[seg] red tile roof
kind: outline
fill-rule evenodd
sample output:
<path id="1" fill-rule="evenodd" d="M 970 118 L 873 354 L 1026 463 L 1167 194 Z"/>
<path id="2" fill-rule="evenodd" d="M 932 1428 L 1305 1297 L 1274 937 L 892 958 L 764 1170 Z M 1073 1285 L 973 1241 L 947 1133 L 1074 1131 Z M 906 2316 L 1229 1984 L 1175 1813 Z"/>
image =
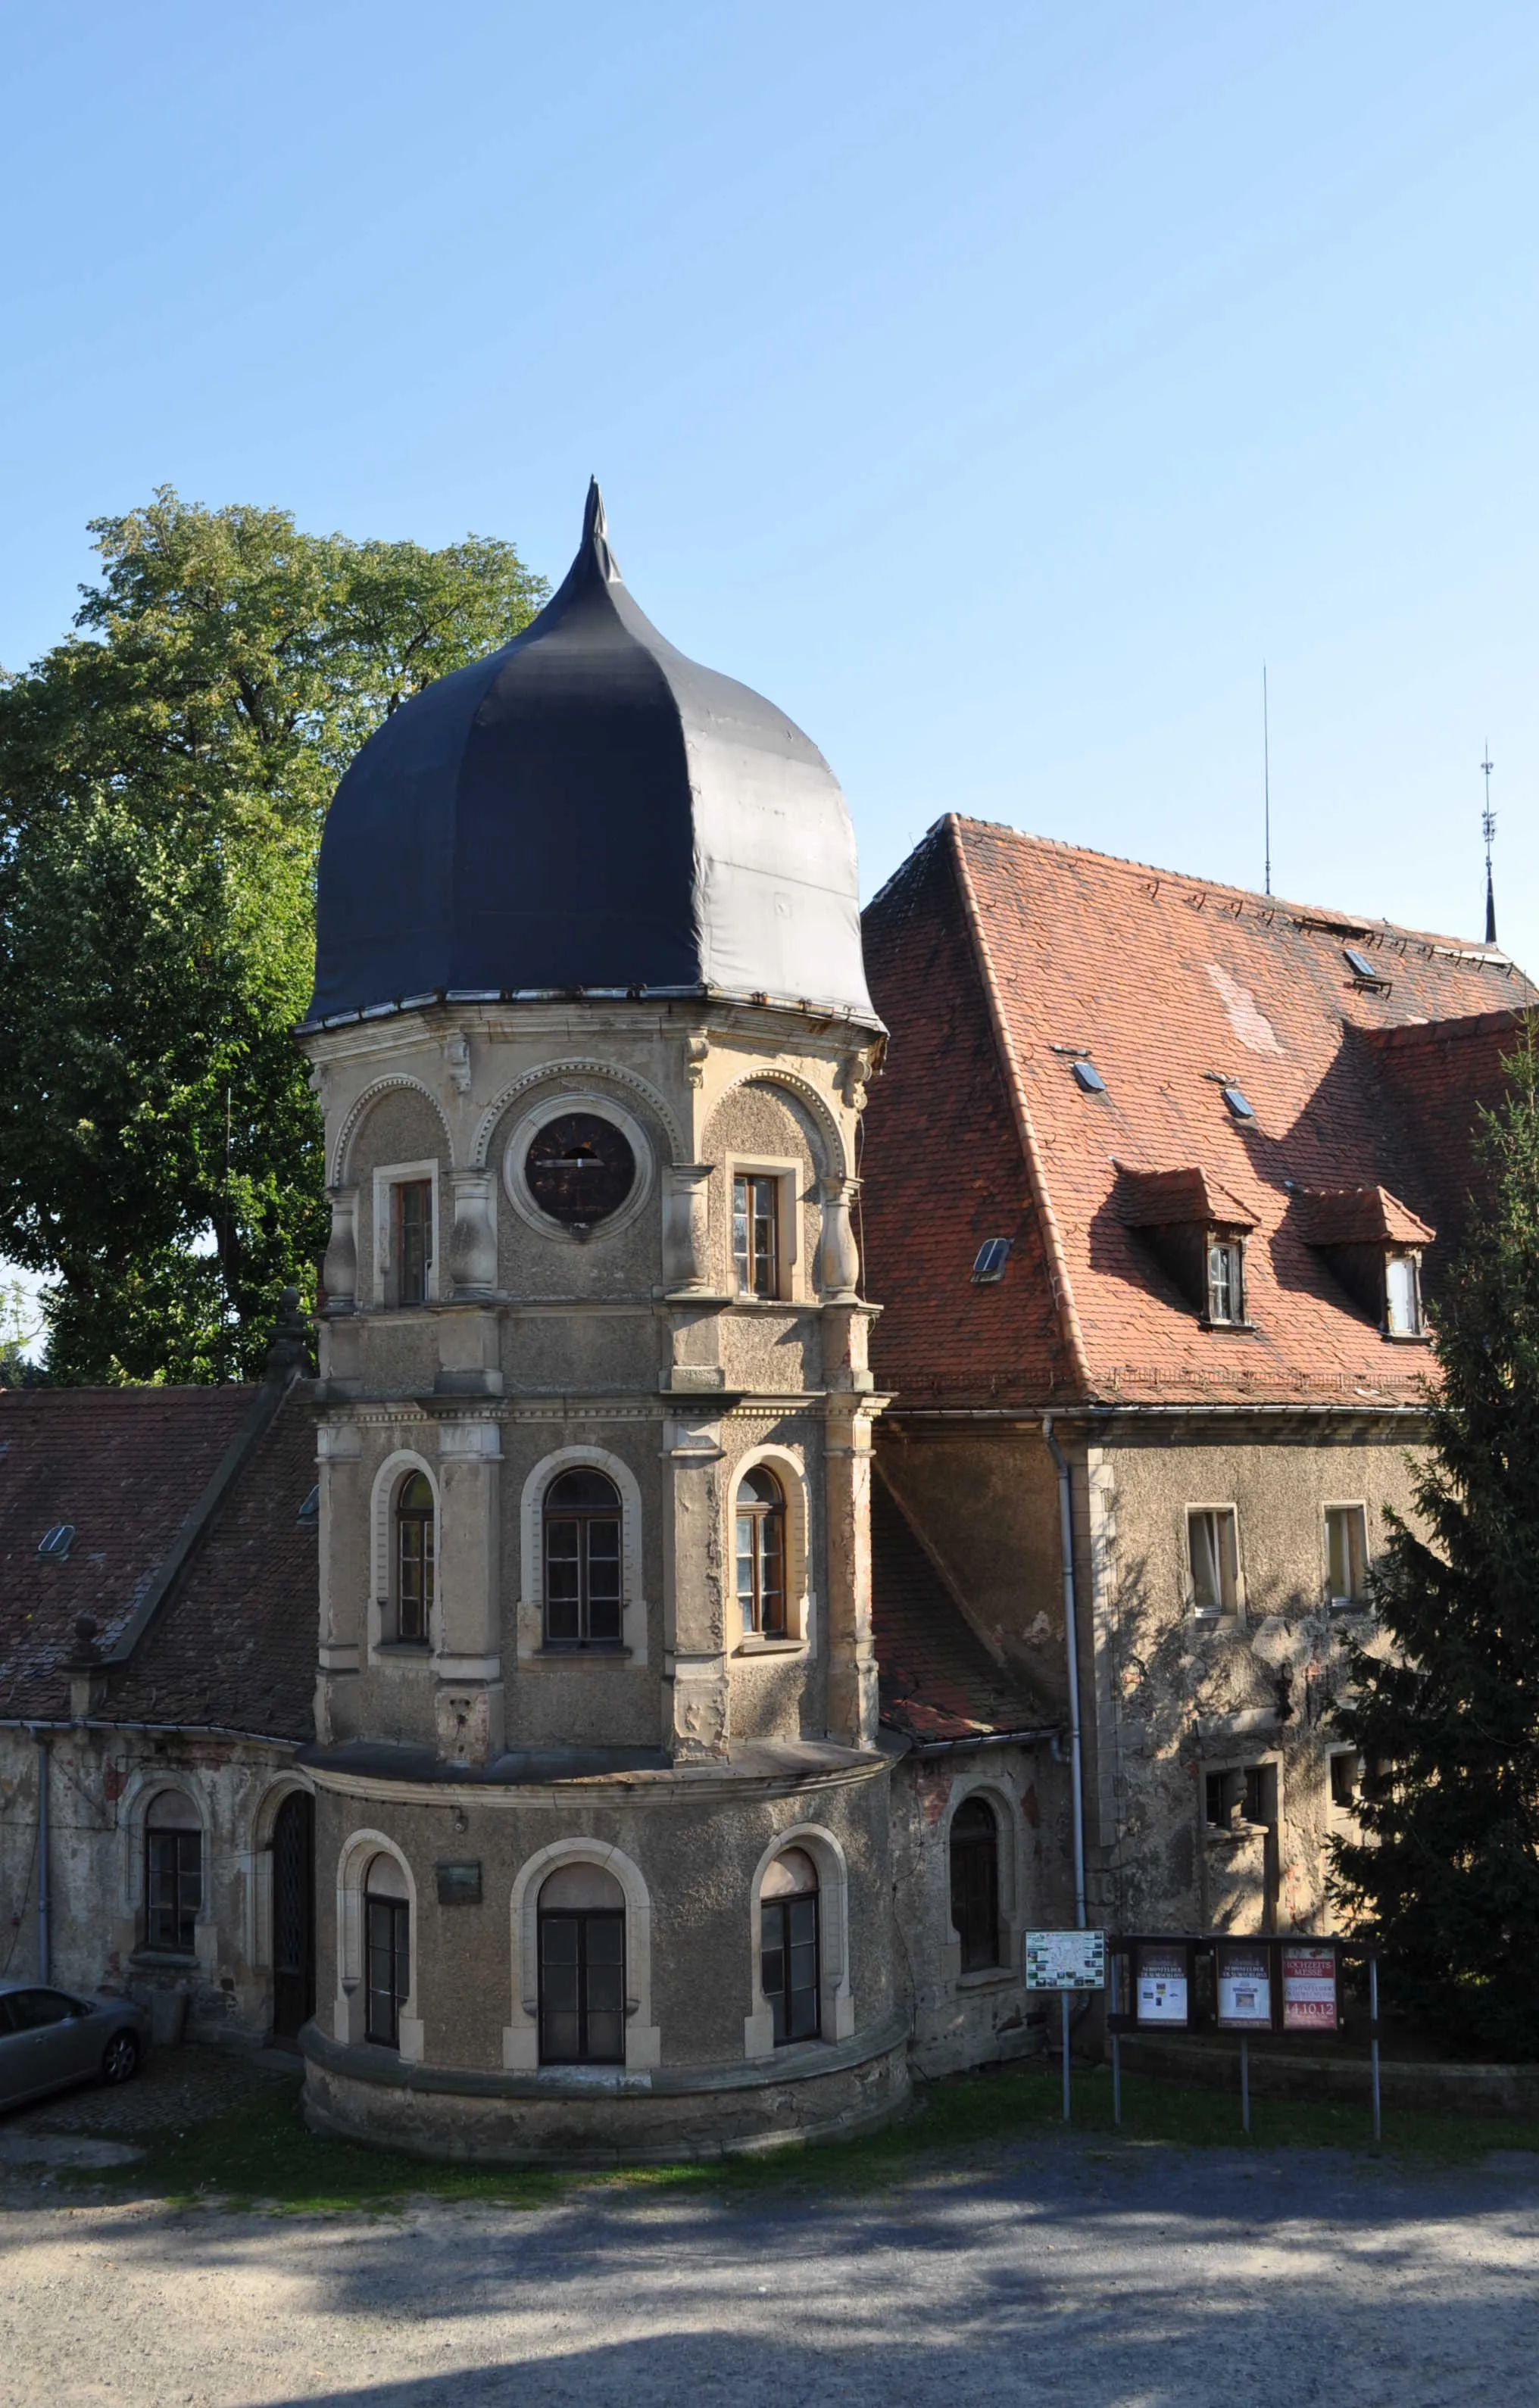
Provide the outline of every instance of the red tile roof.
<path id="1" fill-rule="evenodd" d="M 1384 1188 L 1378 1185 L 1340 1190 L 1297 1190 L 1293 1198 L 1304 1241 L 1316 1245 L 1375 1243 L 1419 1247 L 1431 1244 L 1437 1233 Z"/>
<path id="2" fill-rule="evenodd" d="M 1303 1237 L 1290 1191 L 1382 1187 L 1432 1226 L 1466 1195 L 1476 1098 L 1500 1093 L 1499 1055 L 1537 991 L 1499 950 L 1288 902 L 951 817 L 938 824 L 865 914 L 871 994 L 892 1035 L 885 1072 L 871 1090 L 863 1165 L 867 1289 L 885 1308 L 872 1346 L 879 1380 L 911 1404 L 945 1392 L 1046 1400 L 1077 1394 L 1132 1398 L 1404 1400 L 1419 1392 L 1426 1352 L 1385 1343 Z M 1124 1214 L 1128 1174 L 1193 1173 L 1255 1206 L 1246 1272 L 1253 1331 L 1209 1332 Z M 972 1289 L 968 1273 L 980 1234 L 1017 1237 L 1000 1285 Z M 1085 1094 L 1071 1065 L 1088 1052 L 1107 1092 Z M 1381 976 L 1365 983 L 1344 957 L 1350 943 Z M 1224 1087 L 1238 1086 L 1253 1116 L 1230 1109 Z"/>
<path id="3" fill-rule="evenodd" d="M 276 1392 L 253 1386 L 0 1390 L 0 1719 L 58 1720 L 69 1713 L 68 1660 L 77 1653 L 77 1618 L 92 1618 L 99 1653 L 124 1656 L 93 1718 L 181 1722 L 310 1738 L 316 1607 L 314 1537 L 295 1520 L 316 1474 L 309 1389 L 301 1383 L 274 1412 Z M 57 1525 L 74 1526 L 65 1555 L 39 1556 L 39 1541 Z M 140 1629 L 144 1610 L 164 1587 L 165 1597 Z M 308 1570 L 295 1587 L 299 1553 L 308 1554 Z M 252 1544 L 256 1526 L 268 1528 L 267 1543 Z"/>
<path id="4" fill-rule="evenodd" d="M 997 1663 L 965 1619 L 880 1473 L 871 1482 L 872 1627 L 878 1660 L 881 1721 L 921 1742 L 1049 1728 L 1057 1718 L 1023 1683 Z"/>

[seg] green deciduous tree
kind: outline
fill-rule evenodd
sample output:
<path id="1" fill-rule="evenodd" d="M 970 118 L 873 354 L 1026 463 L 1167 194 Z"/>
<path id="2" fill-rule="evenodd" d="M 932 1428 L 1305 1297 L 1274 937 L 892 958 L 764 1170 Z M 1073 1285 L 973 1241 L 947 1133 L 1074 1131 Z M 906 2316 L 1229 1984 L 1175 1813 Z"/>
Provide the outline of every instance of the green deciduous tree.
<path id="1" fill-rule="evenodd" d="M 1390 1653 L 1352 1649 L 1353 1697 L 1337 1719 L 1364 1761 L 1360 1842 L 1335 1842 L 1335 1889 L 1379 1939 L 1396 1996 L 1463 2049 L 1489 2055 L 1539 2055 L 1539 1037 L 1531 1019 L 1507 1067 L 1511 1086 L 1502 1109 L 1482 1117 L 1479 1191 L 1465 1246 L 1438 1300 L 1434 1342 L 1442 1379 L 1431 1400 L 1431 1451 L 1417 1483 L 1419 1531 L 1396 1519 L 1373 1593 Z"/>
<path id="2" fill-rule="evenodd" d="M 336 781 L 367 734 L 409 695 L 507 640 L 534 614 L 546 590 L 509 543 L 474 538 L 442 549 L 307 536 L 281 510 L 191 507 L 163 488 L 149 507 L 92 525 L 104 566 L 83 595 L 73 635 L 0 691 L 0 1254 L 48 1277 L 49 1370 L 63 1380 L 208 1380 L 255 1369 L 282 1286 L 308 1288 L 325 1226 L 318 1116 L 291 1033 L 308 1004 L 313 962 L 313 875 L 322 824 Z"/>

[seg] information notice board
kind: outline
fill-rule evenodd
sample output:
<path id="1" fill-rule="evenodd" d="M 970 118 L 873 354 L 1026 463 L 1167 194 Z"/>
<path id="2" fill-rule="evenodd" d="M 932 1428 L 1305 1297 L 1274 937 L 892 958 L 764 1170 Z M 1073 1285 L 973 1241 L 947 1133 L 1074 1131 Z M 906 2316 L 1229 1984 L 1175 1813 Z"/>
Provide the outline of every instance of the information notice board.
<path id="1" fill-rule="evenodd" d="M 1105 1933 L 1101 1930 L 1029 1930 L 1026 1936 L 1026 1978 L 1028 1990 L 1098 1991 L 1105 1986 Z"/>
<path id="2" fill-rule="evenodd" d="M 1334 2031 L 1338 2023 L 1336 1951 L 1311 1943 L 1281 1943 L 1280 1954 L 1284 2031 Z"/>
<path id="3" fill-rule="evenodd" d="M 1138 1950 L 1136 1974 L 1136 2020 L 1140 2024 L 1186 2028 L 1189 2021 L 1188 1954 L 1184 1946 L 1144 1942 Z"/>
<path id="4" fill-rule="evenodd" d="M 1220 2028 L 1243 2032 L 1272 2028 L 1272 1987 L 1269 1952 L 1264 1944 L 1229 1942 L 1216 1943 L 1215 1956 L 1217 2023 Z"/>

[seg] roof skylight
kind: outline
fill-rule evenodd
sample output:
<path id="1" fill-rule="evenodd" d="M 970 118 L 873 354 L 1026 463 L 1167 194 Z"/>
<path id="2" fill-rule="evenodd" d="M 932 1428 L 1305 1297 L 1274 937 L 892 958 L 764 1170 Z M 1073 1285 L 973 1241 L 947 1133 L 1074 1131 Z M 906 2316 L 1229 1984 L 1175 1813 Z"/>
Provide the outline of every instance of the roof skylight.
<path id="1" fill-rule="evenodd" d="M 319 1512 L 319 1488 L 317 1484 L 308 1494 L 298 1510 L 297 1520 L 302 1523 L 317 1520 Z"/>
<path id="2" fill-rule="evenodd" d="M 39 1543 L 37 1553 L 41 1557 L 61 1562 L 67 1558 L 72 1541 L 76 1534 L 75 1526 L 65 1523 L 62 1523 L 50 1527 Z"/>
<path id="3" fill-rule="evenodd" d="M 1233 1116 L 1239 1120 L 1253 1120 L 1255 1116 L 1254 1108 L 1241 1088 L 1235 1084 L 1227 1084 L 1222 1090 L 1224 1099 Z"/>
<path id="4" fill-rule="evenodd" d="M 1344 956 L 1355 976 L 1376 982 L 1380 974 L 1365 954 L 1355 946 L 1347 945 L 1343 948 Z"/>
<path id="5" fill-rule="evenodd" d="M 1014 1241 L 1006 1238 L 996 1238 L 985 1241 L 977 1254 L 971 1276 L 973 1284 L 993 1284 L 1001 1281 Z"/>
<path id="6" fill-rule="evenodd" d="M 1092 1063 L 1087 1060 L 1075 1060 L 1072 1065 L 1072 1074 L 1080 1088 L 1086 1093 L 1099 1095 L 1106 1093 L 1105 1082 Z"/>

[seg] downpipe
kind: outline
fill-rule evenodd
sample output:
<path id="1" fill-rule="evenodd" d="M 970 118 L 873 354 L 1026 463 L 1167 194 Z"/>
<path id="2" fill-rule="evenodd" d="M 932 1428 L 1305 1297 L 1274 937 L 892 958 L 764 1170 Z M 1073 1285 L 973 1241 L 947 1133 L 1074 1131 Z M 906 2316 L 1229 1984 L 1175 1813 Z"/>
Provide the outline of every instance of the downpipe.
<path id="1" fill-rule="evenodd" d="M 1080 1691 L 1071 1478 L 1070 1466 L 1054 1434 L 1052 1414 L 1043 1418 L 1043 1437 L 1053 1461 L 1057 1477 L 1070 1720 L 1070 1744 L 1076 1925 L 1083 1929 L 1087 1925 Z"/>
<path id="2" fill-rule="evenodd" d="M 50 1861 L 50 1751 L 48 1740 L 40 1733 L 35 1734 L 37 1752 L 38 1813 L 37 1940 L 38 1982 L 46 1986 L 50 1980 L 49 1865 Z"/>

